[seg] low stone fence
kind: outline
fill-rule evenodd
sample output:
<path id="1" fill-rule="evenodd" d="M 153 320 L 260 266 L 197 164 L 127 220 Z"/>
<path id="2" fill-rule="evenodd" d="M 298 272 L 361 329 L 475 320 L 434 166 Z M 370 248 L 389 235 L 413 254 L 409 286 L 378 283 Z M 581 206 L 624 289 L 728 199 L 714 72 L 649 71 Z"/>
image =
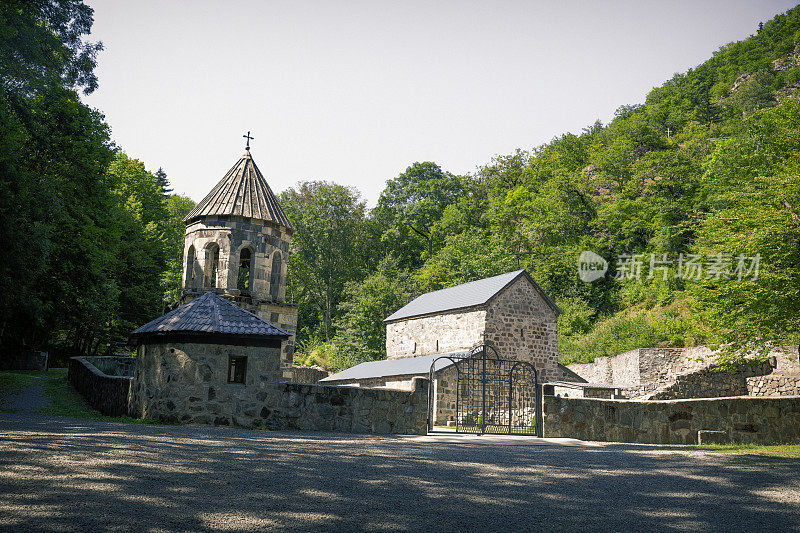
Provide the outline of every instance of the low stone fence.
<path id="1" fill-rule="evenodd" d="M 128 413 L 128 401 L 132 378 L 127 376 L 108 376 L 96 368 L 92 361 L 97 361 L 101 366 L 108 365 L 113 359 L 118 359 L 117 364 L 118 368 L 128 368 L 129 363 L 135 364 L 135 359 L 123 357 L 72 357 L 69 362 L 68 371 L 68 380 L 90 405 L 105 415 L 114 416 L 120 416 Z"/>
<path id="2" fill-rule="evenodd" d="M 544 396 L 544 437 L 564 437 L 582 440 L 664 444 L 696 444 L 699 430 L 723 431 L 728 442 L 766 444 L 800 442 L 800 397 L 765 398 L 738 397 L 658 401 L 613 400 Z"/>
<path id="3" fill-rule="evenodd" d="M 385 434 L 425 434 L 427 430 L 427 413 L 428 379 L 414 378 L 412 390 L 408 392 L 398 390 L 289 383 L 283 384 L 283 391 L 276 406 L 265 405 L 260 413 L 264 426 L 271 429 L 297 429 Z"/>
<path id="4" fill-rule="evenodd" d="M 31 370 L 46 371 L 48 368 L 48 363 L 49 357 L 47 352 L 43 352 L 32 350 L 0 354 L 0 369 L 5 370 Z"/>
<path id="5" fill-rule="evenodd" d="M 766 376 L 748 378 L 747 383 L 749 394 L 752 396 L 766 397 L 775 396 L 793 396 L 800 395 L 800 375 L 789 375 L 773 374 Z"/>
<path id="6" fill-rule="evenodd" d="M 102 373 L 109 376 L 133 377 L 137 362 L 136 357 L 120 356 L 97 356 L 93 357 L 83 357 Z"/>
<path id="7" fill-rule="evenodd" d="M 318 366 L 310 366 L 292 365 L 292 371 L 293 375 L 292 382 L 297 383 L 316 383 L 329 375 L 329 372 Z"/>

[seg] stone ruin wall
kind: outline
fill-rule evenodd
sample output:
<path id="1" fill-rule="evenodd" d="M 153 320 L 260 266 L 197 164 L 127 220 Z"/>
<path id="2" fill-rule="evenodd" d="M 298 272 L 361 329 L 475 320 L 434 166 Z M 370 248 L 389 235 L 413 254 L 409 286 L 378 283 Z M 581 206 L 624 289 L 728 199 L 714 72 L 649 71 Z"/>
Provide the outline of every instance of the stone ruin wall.
<path id="1" fill-rule="evenodd" d="M 555 313 L 538 292 L 524 277 L 520 277 L 490 302 L 486 314 L 486 339 L 497 347 L 500 357 L 531 362 L 539 372 L 539 381 L 543 382 L 555 379 L 562 374 L 558 370 L 557 326 Z"/>
<path id="2" fill-rule="evenodd" d="M 791 396 L 800 395 L 800 374 L 788 375 L 775 372 L 777 365 L 777 356 L 755 366 L 745 366 L 735 371 L 715 371 L 711 368 L 704 368 L 698 371 L 677 376 L 674 383 L 657 391 L 650 395 L 649 399 L 658 400 L 679 399 L 703 397 L 750 396 L 764 397 L 775 396 Z"/>
<path id="3" fill-rule="evenodd" d="M 767 361 L 753 367 L 747 366 L 735 371 L 713 371 L 714 351 L 707 347 L 686 348 L 653 348 L 632 350 L 615 357 L 599 357 L 593 363 L 568 365 L 568 368 L 590 383 L 622 386 L 625 397 L 658 400 L 737 396 L 790 396 L 800 394 L 800 366 L 797 355 L 797 346 L 785 347 L 771 352 Z M 581 395 L 577 392 L 567 394 L 572 397 Z"/>
<path id="4" fill-rule="evenodd" d="M 469 349 L 482 342 L 486 315 L 486 310 L 481 309 L 446 312 L 429 316 L 391 322 L 386 325 L 387 337 L 386 341 L 387 359 L 394 359 L 460 351 Z"/>
<path id="5" fill-rule="evenodd" d="M 622 387 L 632 387 L 655 382 L 661 382 L 666 383 L 670 375 L 674 373 L 673 368 L 682 357 L 683 349 L 665 348 L 649 348 L 632 350 L 616 356 L 596 358 L 592 363 L 572 364 L 566 367 L 590 383 L 606 385 L 614 385 Z"/>

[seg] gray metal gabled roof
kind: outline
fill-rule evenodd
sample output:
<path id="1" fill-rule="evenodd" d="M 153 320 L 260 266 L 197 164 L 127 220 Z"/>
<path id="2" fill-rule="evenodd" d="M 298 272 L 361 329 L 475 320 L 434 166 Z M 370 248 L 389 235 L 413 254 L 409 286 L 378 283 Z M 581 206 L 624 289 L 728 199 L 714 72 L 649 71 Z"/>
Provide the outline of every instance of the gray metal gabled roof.
<path id="1" fill-rule="evenodd" d="M 529 280 L 557 315 L 561 313 L 560 309 L 554 303 L 535 282 L 526 271 L 523 269 L 515 271 L 423 294 L 385 319 L 384 322 L 388 322 L 460 309 L 485 305 L 494 297 L 519 277 L 524 276 Z"/>
<path id="2" fill-rule="evenodd" d="M 416 357 L 366 362 L 357 365 L 322 379 L 321 382 L 367 379 L 407 375 L 422 375 L 427 376 L 434 361 L 439 357 L 452 356 L 457 359 L 469 356 L 469 351 L 445 353 Z M 448 359 L 439 359 L 436 363 L 435 371 L 439 371 L 455 363 Z"/>
<path id="3" fill-rule="evenodd" d="M 291 334 L 250 312 L 245 310 L 212 292 L 207 292 L 201 296 L 134 330 L 130 335 L 132 340 L 153 336 L 183 335 L 202 336 L 232 336 L 272 338 L 288 338 Z"/>
<path id="4" fill-rule="evenodd" d="M 259 219 L 286 229 L 290 233 L 294 231 L 292 225 L 247 149 L 242 156 L 209 193 L 183 220 L 187 224 L 196 219 L 207 216 L 240 216 L 246 218 Z"/>

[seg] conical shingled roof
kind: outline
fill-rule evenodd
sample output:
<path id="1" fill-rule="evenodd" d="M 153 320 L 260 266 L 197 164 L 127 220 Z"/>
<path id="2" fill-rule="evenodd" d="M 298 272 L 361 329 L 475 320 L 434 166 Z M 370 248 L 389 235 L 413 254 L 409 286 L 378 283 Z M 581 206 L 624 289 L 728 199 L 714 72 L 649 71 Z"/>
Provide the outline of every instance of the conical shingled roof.
<path id="1" fill-rule="evenodd" d="M 290 232 L 294 231 L 293 227 L 247 149 L 240 159 L 225 175 L 210 192 L 184 219 L 184 223 L 188 223 L 198 218 L 206 216 L 238 216 L 254 219 L 260 219 L 278 226 L 285 228 Z"/>
<path id="2" fill-rule="evenodd" d="M 212 292 L 206 293 L 192 301 L 179 307 L 133 331 L 130 335 L 132 341 L 137 341 L 143 337 L 179 335 L 190 336 L 240 336 L 252 338 L 258 337 L 266 339 L 287 338 L 291 334 L 250 312 L 245 310 Z"/>

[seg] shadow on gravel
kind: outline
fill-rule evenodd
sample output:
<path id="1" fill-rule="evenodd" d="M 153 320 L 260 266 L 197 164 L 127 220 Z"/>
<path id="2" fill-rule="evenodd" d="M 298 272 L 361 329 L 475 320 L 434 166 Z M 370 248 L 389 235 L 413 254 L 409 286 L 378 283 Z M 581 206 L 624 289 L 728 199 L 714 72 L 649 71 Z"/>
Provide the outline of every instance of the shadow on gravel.
<path id="1" fill-rule="evenodd" d="M 532 530 L 720 530 L 788 530 L 798 525 L 798 461 L 770 461 L 781 468 L 735 463 L 725 457 L 652 451 L 622 446 L 579 448 L 548 446 L 503 446 L 466 443 L 443 445 L 410 442 L 400 438 L 308 433 L 270 432 L 184 426 L 171 427 L 85 422 L 66 419 L 0 416 L 0 527 L 16 530 L 77 531 L 114 529 L 191 531 L 217 529 L 244 531 L 271 528 L 329 530 Z"/>

